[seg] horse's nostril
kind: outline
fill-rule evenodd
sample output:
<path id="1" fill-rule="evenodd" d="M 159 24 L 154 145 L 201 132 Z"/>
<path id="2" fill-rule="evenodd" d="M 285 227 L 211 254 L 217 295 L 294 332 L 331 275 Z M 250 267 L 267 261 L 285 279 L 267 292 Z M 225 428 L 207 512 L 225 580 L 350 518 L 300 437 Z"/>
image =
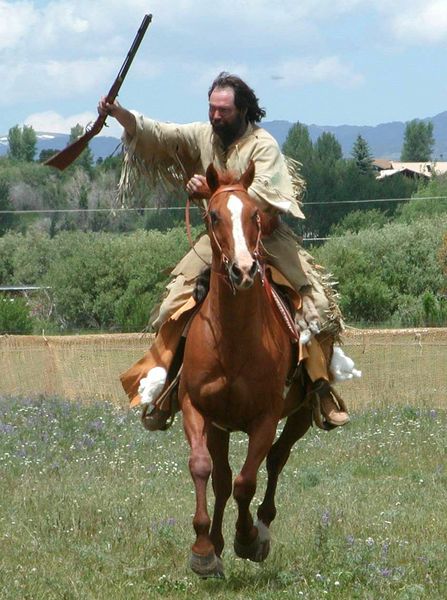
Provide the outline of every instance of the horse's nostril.
<path id="1" fill-rule="evenodd" d="M 249 273 L 249 275 L 252 279 L 256 275 L 258 267 L 257 263 L 258 262 L 254 261 L 251 267 Z"/>
<path id="2" fill-rule="evenodd" d="M 231 266 L 231 275 L 236 279 L 240 279 L 242 276 L 242 272 L 240 268 L 234 263 Z"/>

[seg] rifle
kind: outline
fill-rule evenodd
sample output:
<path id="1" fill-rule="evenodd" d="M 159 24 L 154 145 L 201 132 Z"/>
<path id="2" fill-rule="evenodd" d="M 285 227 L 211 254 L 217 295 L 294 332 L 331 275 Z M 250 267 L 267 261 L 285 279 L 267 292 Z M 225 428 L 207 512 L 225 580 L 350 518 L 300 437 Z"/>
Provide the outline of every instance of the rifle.
<path id="1" fill-rule="evenodd" d="M 46 161 L 45 160 L 44 165 L 55 167 L 62 171 L 71 164 L 82 152 L 87 146 L 91 139 L 99 133 L 105 124 L 107 116 L 100 115 L 93 124 L 87 125 L 84 135 Z M 106 97 L 107 103 L 113 103 L 118 94 L 121 86 L 148 27 L 152 19 L 152 14 L 145 15 L 127 56 L 115 80 Z"/>

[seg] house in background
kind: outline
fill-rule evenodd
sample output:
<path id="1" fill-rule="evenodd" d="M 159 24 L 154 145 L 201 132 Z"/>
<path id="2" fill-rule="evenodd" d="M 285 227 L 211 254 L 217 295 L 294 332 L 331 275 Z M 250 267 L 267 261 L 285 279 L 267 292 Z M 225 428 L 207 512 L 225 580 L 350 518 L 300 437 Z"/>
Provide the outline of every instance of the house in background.
<path id="1" fill-rule="evenodd" d="M 447 173 L 447 162 L 413 162 L 391 161 L 387 159 L 373 159 L 373 169 L 377 172 L 376 179 L 382 179 L 399 174 L 414 178 L 431 178 L 433 174 L 441 175 Z"/>

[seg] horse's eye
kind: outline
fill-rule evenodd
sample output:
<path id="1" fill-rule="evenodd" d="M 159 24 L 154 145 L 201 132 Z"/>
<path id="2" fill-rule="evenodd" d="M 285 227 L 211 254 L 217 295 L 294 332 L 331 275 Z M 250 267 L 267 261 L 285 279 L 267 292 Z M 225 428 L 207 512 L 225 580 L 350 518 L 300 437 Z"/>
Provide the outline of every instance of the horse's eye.
<path id="1" fill-rule="evenodd" d="M 219 216 L 217 212 L 218 211 L 212 210 L 209 213 L 209 215 L 210 221 L 212 225 L 216 225 L 217 224 L 219 220 Z"/>

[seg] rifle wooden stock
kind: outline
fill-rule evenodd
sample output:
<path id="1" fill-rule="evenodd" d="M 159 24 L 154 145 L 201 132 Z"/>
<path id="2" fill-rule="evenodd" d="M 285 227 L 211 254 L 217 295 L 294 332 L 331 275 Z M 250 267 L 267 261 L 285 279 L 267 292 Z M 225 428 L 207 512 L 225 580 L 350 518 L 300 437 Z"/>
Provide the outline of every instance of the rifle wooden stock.
<path id="1" fill-rule="evenodd" d="M 91 139 L 101 131 L 106 121 L 107 116 L 99 116 L 94 123 L 86 127 L 84 135 L 43 163 L 45 166 L 52 166 L 62 170 L 69 166 L 82 152 L 87 146 Z M 127 56 L 115 80 L 106 97 L 108 103 L 113 103 L 117 96 L 120 88 L 129 69 L 136 53 L 150 23 L 152 19 L 152 15 L 145 15 Z"/>

